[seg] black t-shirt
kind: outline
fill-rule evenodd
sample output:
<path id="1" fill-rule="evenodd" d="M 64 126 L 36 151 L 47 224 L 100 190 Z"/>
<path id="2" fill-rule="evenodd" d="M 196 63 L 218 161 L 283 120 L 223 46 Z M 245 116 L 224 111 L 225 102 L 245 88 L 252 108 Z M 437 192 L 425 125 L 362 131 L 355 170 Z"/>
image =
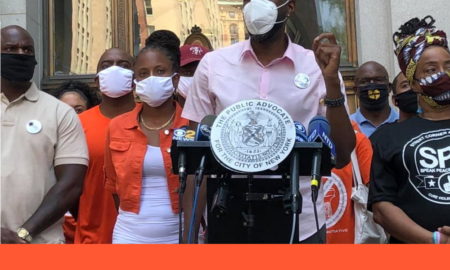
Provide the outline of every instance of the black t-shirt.
<path id="1" fill-rule="evenodd" d="M 411 219 L 424 228 L 430 231 L 436 231 L 439 226 L 450 226 L 450 120 L 432 121 L 417 117 L 402 122 L 385 125 L 375 132 L 371 137 L 374 152 L 371 171 L 371 179 L 368 205 L 370 210 L 374 203 L 382 201 L 390 202 L 402 209 Z M 396 239 L 390 238 L 392 243 L 400 242 Z"/>

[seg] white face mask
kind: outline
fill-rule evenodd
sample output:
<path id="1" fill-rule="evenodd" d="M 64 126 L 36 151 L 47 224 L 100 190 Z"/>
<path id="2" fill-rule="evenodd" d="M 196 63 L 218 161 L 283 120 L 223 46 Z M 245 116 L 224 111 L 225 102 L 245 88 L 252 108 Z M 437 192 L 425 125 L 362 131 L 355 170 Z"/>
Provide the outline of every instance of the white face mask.
<path id="1" fill-rule="evenodd" d="M 286 5 L 290 1 L 288 0 L 283 4 L 277 7 L 272 1 L 268 0 L 252 0 L 247 4 L 246 4 L 243 10 L 245 23 L 250 34 L 255 35 L 262 35 L 267 33 L 273 28 L 275 24 L 282 23 L 286 21 L 287 17 L 281 21 L 276 21 L 278 14 L 278 9 Z"/>
<path id="2" fill-rule="evenodd" d="M 171 97 L 173 96 L 174 90 L 172 79 L 174 75 L 168 77 L 161 77 L 151 76 L 143 80 L 138 82 L 135 79 L 136 89 L 136 93 L 142 101 L 152 107 L 159 107 Z"/>
<path id="3" fill-rule="evenodd" d="M 124 96 L 132 91 L 132 87 L 133 71 L 117 66 L 112 66 L 102 71 L 97 74 L 99 81 L 99 87 L 101 92 L 107 96 L 113 98 L 118 98 Z"/>
<path id="4" fill-rule="evenodd" d="M 178 88 L 178 92 L 182 97 L 186 98 L 188 92 L 193 82 L 193 77 L 189 77 L 181 76 L 179 81 Z"/>

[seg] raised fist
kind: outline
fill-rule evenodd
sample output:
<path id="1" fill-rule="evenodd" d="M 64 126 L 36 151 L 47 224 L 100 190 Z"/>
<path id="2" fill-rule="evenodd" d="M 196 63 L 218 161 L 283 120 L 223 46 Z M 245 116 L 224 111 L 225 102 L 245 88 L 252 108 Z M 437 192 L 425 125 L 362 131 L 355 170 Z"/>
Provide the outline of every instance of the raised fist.
<path id="1" fill-rule="evenodd" d="M 314 39 L 313 44 L 313 50 L 315 54 L 316 60 L 320 68 L 325 79 L 333 79 L 338 78 L 338 74 L 340 63 L 341 47 L 337 43 L 336 38 L 333 33 L 323 33 Z"/>

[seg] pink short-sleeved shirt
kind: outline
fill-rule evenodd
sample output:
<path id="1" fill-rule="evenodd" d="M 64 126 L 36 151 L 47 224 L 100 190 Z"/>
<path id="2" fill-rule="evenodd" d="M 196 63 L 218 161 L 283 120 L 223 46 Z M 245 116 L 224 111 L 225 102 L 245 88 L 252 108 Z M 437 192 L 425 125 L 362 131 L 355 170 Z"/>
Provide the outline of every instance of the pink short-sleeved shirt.
<path id="1" fill-rule="evenodd" d="M 201 61 L 194 76 L 194 81 L 189 91 L 182 116 L 195 122 L 200 122 L 207 115 L 217 115 L 227 107 L 241 100 L 254 99 L 268 100 L 282 106 L 292 117 L 294 121 L 300 121 L 307 129 L 310 120 L 317 115 L 325 116 L 326 110 L 323 100 L 326 94 L 325 82 L 313 52 L 289 41 L 285 54 L 280 58 L 273 61 L 264 67 L 257 58 L 251 46 L 250 41 L 246 40 L 228 47 L 207 53 Z M 303 197 L 303 211 L 300 217 L 300 240 L 304 240 L 316 232 L 315 224 L 308 177 L 301 177 L 300 190 Z M 319 224 L 323 225 L 325 221 L 323 206 L 323 192 L 321 189 L 318 202 Z M 303 77 L 303 83 L 299 84 L 295 82 L 298 77 Z M 341 83 L 342 92 L 345 93 L 345 86 Z M 309 84 L 305 82 L 305 78 L 309 78 Z"/>

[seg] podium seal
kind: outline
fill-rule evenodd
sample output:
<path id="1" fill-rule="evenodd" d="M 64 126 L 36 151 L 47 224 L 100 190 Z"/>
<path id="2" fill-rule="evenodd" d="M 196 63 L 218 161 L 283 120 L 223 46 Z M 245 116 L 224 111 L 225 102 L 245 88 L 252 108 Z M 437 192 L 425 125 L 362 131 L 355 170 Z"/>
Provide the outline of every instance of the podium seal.
<path id="1" fill-rule="evenodd" d="M 246 100 L 234 104 L 224 110 L 217 118 L 212 127 L 211 134 L 211 145 L 212 151 L 216 159 L 226 168 L 230 170 L 242 173 L 252 173 L 265 171 L 277 166 L 290 154 L 294 146 L 296 134 L 294 123 L 290 115 L 280 106 L 274 103 L 262 100 Z"/>

